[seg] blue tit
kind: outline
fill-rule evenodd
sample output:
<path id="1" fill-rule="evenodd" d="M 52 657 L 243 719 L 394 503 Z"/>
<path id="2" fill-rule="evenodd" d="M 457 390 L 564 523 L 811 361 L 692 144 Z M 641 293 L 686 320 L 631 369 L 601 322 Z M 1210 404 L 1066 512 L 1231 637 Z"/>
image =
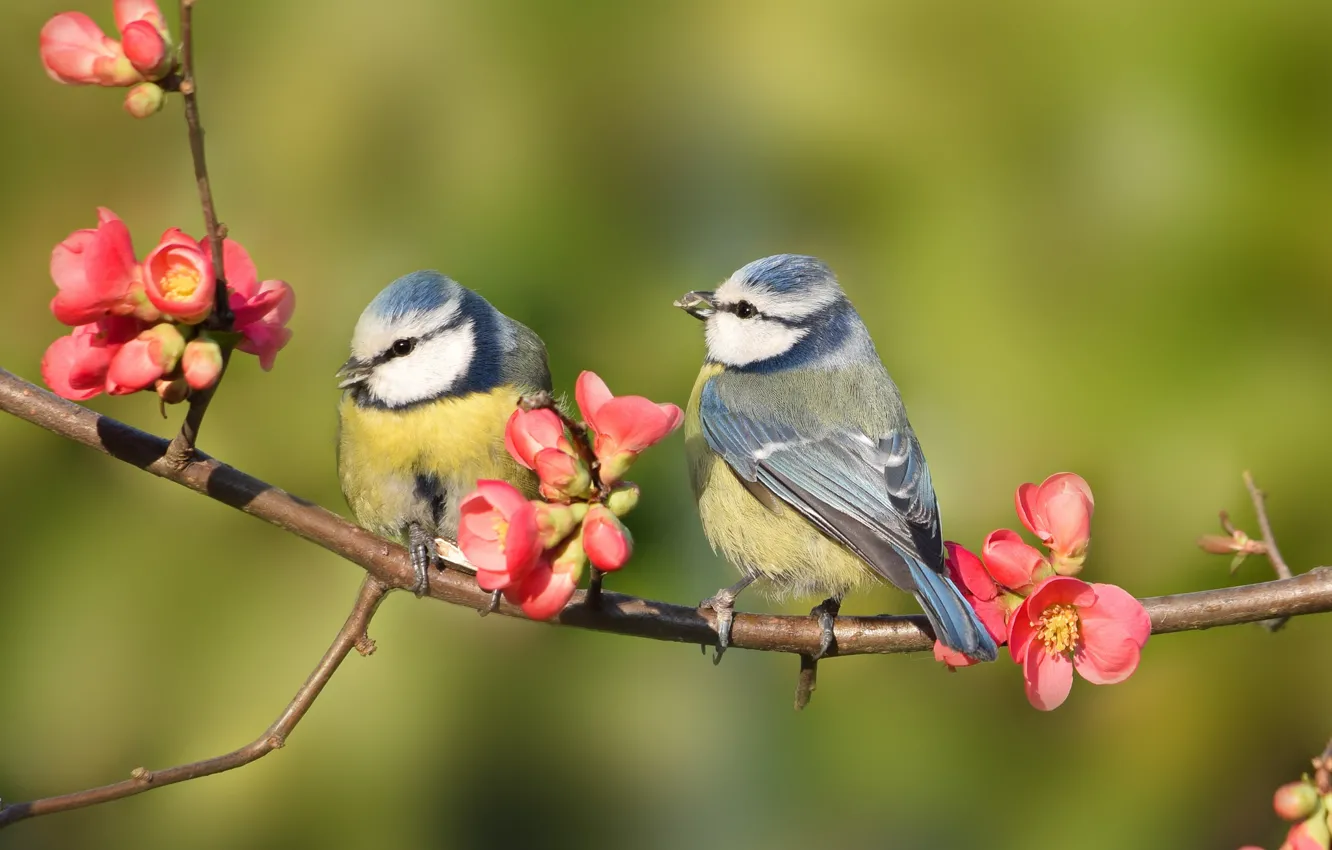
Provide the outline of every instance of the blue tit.
<path id="1" fill-rule="evenodd" d="M 994 660 L 998 647 L 945 572 L 939 511 L 923 452 L 909 423 L 900 393 L 880 360 L 865 325 L 826 264 L 808 256 L 780 255 L 757 260 L 738 270 L 715 291 L 690 291 L 675 304 L 706 323 L 706 359 L 692 392 L 685 420 L 686 453 L 703 528 L 712 546 L 740 570 L 742 579 L 699 605 L 716 612 L 720 654 L 728 645 L 736 595 L 759 578 L 774 593 L 828 597 L 814 611 L 822 625 L 821 657 L 833 646 L 833 622 L 844 595 L 875 580 L 885 580 L 915 596 L 941 642 L 976 660 Z"/>
<path id="2" fill-rule="evenodd" d="M 537 478 L 508 454 L 504 442 L 505 425 L 522 396 L 552 390 L 545 347 L 537 333 L 499 312 L 481 296 L 435 271 L 417 271 L 395 280 L 370 302 L 354 327 L 350 358 L 338 373 L 343 394 L 339 409 L 338 465 L 342 491 L 359 524 L 375 534 L 407 544 L 421 595 L 428 589 L 428 569 L 435 559 L 434 538 L 456 540 L 459 501 L 483 478 L 507 480 L 529 497 L 537 496 Z"/>

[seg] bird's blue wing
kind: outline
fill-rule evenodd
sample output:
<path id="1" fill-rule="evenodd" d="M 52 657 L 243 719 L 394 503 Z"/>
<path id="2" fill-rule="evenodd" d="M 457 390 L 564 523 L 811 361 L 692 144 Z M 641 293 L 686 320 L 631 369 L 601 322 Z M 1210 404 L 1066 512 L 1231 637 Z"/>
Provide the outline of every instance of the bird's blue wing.
<path id="1" fill-rule="evenodd" d="M 951 647 L 977 658 L 993 658 L 998 650 L 950 579 L 943 575 L 942 539 L 936 499 L 923 454 L 912 432 L 904 425 L 874 437 L 854 428 L 834 427 L 816 435 L 803 433 L 795 426 L 729 408 L 712 381 L 701 390 L 700 417 L 705 441 L 745 481 L 762 486 L 826 534 L 858 555 L 875 571 L 899 587 L 916 594 L 941 639 Z"/>

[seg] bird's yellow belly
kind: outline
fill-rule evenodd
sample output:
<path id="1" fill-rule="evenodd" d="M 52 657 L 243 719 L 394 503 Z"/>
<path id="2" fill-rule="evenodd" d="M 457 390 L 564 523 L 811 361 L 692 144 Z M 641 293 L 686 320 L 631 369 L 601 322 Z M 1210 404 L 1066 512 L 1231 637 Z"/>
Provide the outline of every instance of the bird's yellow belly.
<path id="1" fill-rule="evenodd" d="M 510 387 L 483 393 L 476 393 L 463 397 L 449 397 L 401 412 L 357 406 L 350 396 L 344 396 L 340 408 L 339 469 L 344 495 L 359 524 L 384 537 L 398 537 L 409 522 L 419 522 L 441 535 L 456 535 L 456 502 L 473 489 L 478 478 L 506 479 L 530 497 L 536 495 L 536 476 L 513 460 L 504 447 L 504 427 L 518 400 L 518 392 Z M 418 485 L 419 478 L 434 476 L 448 496 L 442 521 L 435 527 L 429 502 L 422 498 Z"/>
<path id="2" fill-rule="evenodd" d="M 703 529 L 713 548 L 746 575 L 768 579 L 757 587 L 773 595 L 818 596 L 841 596 L 875 579 L 871 569 L 859 558 L 818 530 L 791 508 L 775 499 L 771 508 L 752 494 L 720 456 L 711 451 L 702 433 L 698 402 L 703 383 L 717 371 L 706 366 L 694 388 L 685 420 L 685 441 L 692 481 Z"/>

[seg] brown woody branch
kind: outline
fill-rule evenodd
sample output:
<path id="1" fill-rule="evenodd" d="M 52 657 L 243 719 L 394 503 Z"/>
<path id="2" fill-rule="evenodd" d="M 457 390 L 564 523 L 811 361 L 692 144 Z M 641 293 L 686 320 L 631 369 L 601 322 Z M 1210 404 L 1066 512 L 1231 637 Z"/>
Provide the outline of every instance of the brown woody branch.
<path id="1" fill-rule="evenodd" d="M 198 454 L 178 469 L 165 461 L 168 442 L 56 396 L 0 368 L 0 409 L 123 461 L 235 507 L 319 545 L 361 567 L 390 589 L 409 589 L 415 580 L 404 548 L 373 535 L 341 517 L 209 457 Z M 1332 611 L 1332 569 L 1319 568 L 1294 578 L 1229 588 L 1142 599 L 1156 633 L 1169 633 Z M 588 607 L 581 592 L 552 623 L 646 638 L 716 646 L 715 616 L 709 611 L 603 591 L 599 608 Z M 828 656 L 925 651 L 934 643 L 923 616 L 842 617 L 836 618 L 836 644 Z M 731 645 L 735 648 L 811 655 L 817 652 L 821 634 L 815 617 L 736 614 Z M 490 605 L 490 595 L 479 588 L 471 575 L 451 570 L 431 574 L 430 597 L 481 611 Z M 497 612 L 522 619 L 522 610 L 505 602 Z"/>
<path id="2" fill-rule="evenodd" d="M 352 610 L 327 652 L 288 706 L 266 731 L 251 743 L 239 749 L 213 758 L 156 771 L 140 767 L 133 770 L 130 779 L 97 788 L 0 807 L 0 828 L 31 818 L 81 808 L 136 795 L 157 788 L 219 773 L 247 765 L 281 747 L 350 651 L 355 648 L 364 655 L 372 653 L 375 647 L 366 634 L 366 629 L 388 589 L 372 576 L 366 575 Z"/>

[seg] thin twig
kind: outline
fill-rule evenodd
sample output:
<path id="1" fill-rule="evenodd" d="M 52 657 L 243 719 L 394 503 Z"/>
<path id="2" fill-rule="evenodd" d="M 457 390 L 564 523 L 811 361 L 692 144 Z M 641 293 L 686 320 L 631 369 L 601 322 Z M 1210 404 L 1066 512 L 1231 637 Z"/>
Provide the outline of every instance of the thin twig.
<path id="1" fill-rule="evenodd" d="M 192 13 L 196 0 L 180 0 L 181 44 L 181 59 L 174 88 L 182 94 L 193 168 L 202 210 L 215 280 L 215 306 L 203 325 L 209 330 L 226 331 L 231 329 L 233 320 L 224 268 L 223 229 L 218 220 L 212 194 L 206 159 L 203 128 L 200 119 L 194 73 L 193 30 Z M 191 458 L 205 413 L 221 379 L 220 374 L 218 381 L 207 390 L 192 395 L 186 417 L 169 450 L 169 461 L 180 468 Z M 224 346 L 222 370 L 224 376 L 228 363 L 228 351 Z"/>
<path id="2" fill-rule="evenodd" d="M 203 127 L 200 119 L 194 70 L 192 11 L 197 0 L 180 0 L 181 44 L 180 82 L 178 88 L 184 99 L 184 109 L 195 176 L 205 223 L 207 239 L 209 243 L 216 286 L 214 310 L 207 321 L 208 330 L 231 330 L 232 319 L 223 263 L 223 232 L 216 213 L 206 162 Z"/>
<path id="3" fill-rule="evenodd" d="M 1291 570 L 1284 560 L 1277 546 L 1265 506 L 1265 494 L 1256 485 L 1250 472 L 1246 470 L 1243 474 L 1243 479 L 1252 500 L 1262 536 L 1265 552 L 1274 570 L 1279 578 L 1291 578 L 1293 574 Z"/>
<path id="4" fill-rule="evenodd" d="M 179 469 L 164 462 L 168 442 L 59 397 L 0 368 L 0 409 L 65 437 L 232 506 L 322 546 L 367 571 L 388 588 L 411 589 L 416 579 L 405 550 L 314 504 L 201 454 Z M 1142 600 L 1157 634 L 1261 621 L 1279 615 L 1300 615 L 1332 611 L 1332 569 L 1315 569 L 1291 579 Z M 602 591 L 600 606 L 594 610 L 582 604 L 585 595 L 579 592 L 552 623 L 652 639 L 716 646 L 715 615 L 710 611 Z M 835 622 L 835 646 L 826 657 L 876 653 L 930 651 L 934 640 L 923 615 L 891 617 L 838 617 Z M 816 617 L 736 614 L 731 647 L 812 655 L 818 652 L 823 631 Z M 478 588 L 474 577 L 457 570 L 431 572 L 429 596 L 478 611 L 490 605 L 490 594 Z M 523 619 L 521 609 L 505 602 L 497 613 Z"/>
<path id="5" fill-rule="evenodd" d="M 231 770 L 252 763 L 282 746 L 351 650 L 355 647 L 365 655 L 374 650 L 365 630 L 389 588 L 369 574 L 363 582 L 350 615 L 318 665 L 282 713 L 264 733 L 248 745 L 229 753 L 205 760 L 152 772 L 142 767 L 133 770 L 128 780 L 87 790 L 20 803 L 0 808 L 0 828 L 31 818 L 85 807 L 133 796 L 153 789 Z"/>
<path id="6" fill-rule="evenodd" d="M 1263 549 L 1278 578 L 1288 579 L 1294 574 L 1284 560 L 1277 546 L 1265 506 L 1265 494 L 1256 485 L 1250 472 L 1245 470 L 1242 477 L 1253 503 L 1256 516 L 1262 536 Z M 1289 617 L 1276 617 L 1262 622 L 1265 628 L 1272 632 L 1280 630 L 1288 621 Z"/>

